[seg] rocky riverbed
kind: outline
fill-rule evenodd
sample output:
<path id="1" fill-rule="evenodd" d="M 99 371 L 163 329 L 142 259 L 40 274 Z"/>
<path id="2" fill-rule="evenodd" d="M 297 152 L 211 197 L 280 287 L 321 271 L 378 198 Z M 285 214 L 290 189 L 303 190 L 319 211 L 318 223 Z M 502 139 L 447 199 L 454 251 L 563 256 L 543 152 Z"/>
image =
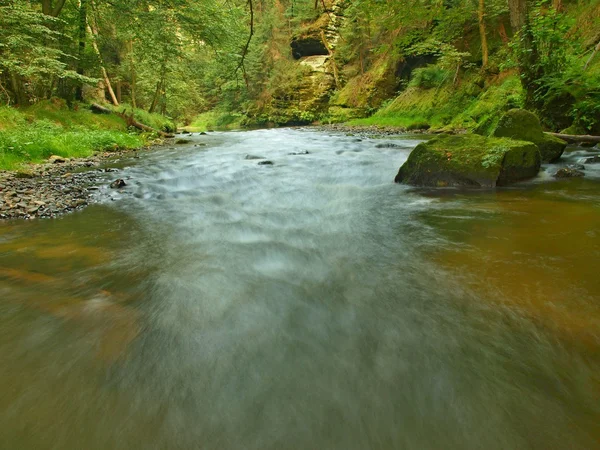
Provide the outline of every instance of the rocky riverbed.
<path id="1" fill-rule="evenodd" d="M 108 162 L 115 161 L 124 156 L 131 156 L 136 157 L 137 151 L 123 151 L 99 154 L 88 158 L 68 160 L 57 157 L 51 157 L 47 163 L 30 166 L 26 171 L 8 172 L 0 173 L 0 220 L 17 219 L 51 218 L 83 208 L 94 202 L 94 192 L 99 189 L 98 185 L 102 182 L 106 182 L 106 172 L 118 172 L 118 169 L 104 167 Z M 120 178 L 115 174 L 115 179 Z"/>

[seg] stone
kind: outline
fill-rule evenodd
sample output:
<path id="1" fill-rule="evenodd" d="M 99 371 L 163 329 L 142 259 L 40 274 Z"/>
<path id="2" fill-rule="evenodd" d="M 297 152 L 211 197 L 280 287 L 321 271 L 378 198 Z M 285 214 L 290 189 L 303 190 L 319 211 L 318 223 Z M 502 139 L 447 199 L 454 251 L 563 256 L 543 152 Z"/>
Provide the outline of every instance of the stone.
<path id="1" fill-rule="evenodd" d="M 297 155 L 307 155 L 310 153 L 307 151 L 299 151 L 301 152 L 296 152 L 288 153 L 288 155 L 296 156 Z"/>
<path id="2" fill-rule="evenodd" d="M 540 151 L 542 162 L 551 163 L 557 161 L 561 156 L 568 143 L 553 136 L 543 133 L 539 120 L 536 115 L 528 111 L 521 109 L 511 109 L 502 116 L 496 128 L 492 134 L 495 137 L 504 137 L 519 140 L 532 142 L 537 145 Z"/>
<path id="3" fill-rule="evenodd" d="M 441 135 L 420 144 L 413 150 L 395 178 L 395 182 L 418 186 L 448 187 L 453 186 L 491 188 L 505 185 L 537 176 L 541 163 L 540 153 L 536 145 L 530 142 L 501 138 L 489 138 L 473 134 L 463 135 Z"/>
<path id="4" fill-rule="evenodd" d="M 267 160 L 263 161 L 261 161 L 257 164 L 260 165 L 271 165 L 275 164 L 271 161 Z"/>
<path id="5" fill-rule="evenodd" d="M 190 143 L 193 142 L 189 139 L 177 139 L 175 142 L 175 144 L 181 145 Z"/>
<path id="6" fill-rule="evenodd" d="M 380 148 L 378 149 L 385 148 L 402 148 L 404 147 L 400 145 L 395 143 L 380 143 L 375 145 L 375 148 Z"/>
<path id="7" fill-rule="evenodd" d="M 123 187 L 127 186 L 127 183 L 122 179 L 117 179 L 110 184 L 110 188 L 117 189 L 123 188 Z"/>
<path id="8" fill-rule="evenodd" d="M 258 160 L 265 159 L 265 157 L 253 155 L 246 155 L 244 159 L 247 160 Z"/>
<path id="9" fill-rule="evenodd" d="M 594 155 L 596 156 L 590 157 L 585 159 L 584 163 L 587 164 L 596 164 L 600 163 L 600 155 Z"/>
<path id="10" fill-rule="evenodd" d="M 554 177 L 559 178 L 565 178 L 584 177 L 585 175 L 584 173 L 579 170 L 567 167 L 558 170 L 554 176 Z"/>
<path id="11" fill-rule="evenodd" d="M 60 163 L 64 163 L 68 160 L 65 158 L 57 155 L 53 155 L 48 158 L 48 160 L 49 162 L 55 164 Z"/>

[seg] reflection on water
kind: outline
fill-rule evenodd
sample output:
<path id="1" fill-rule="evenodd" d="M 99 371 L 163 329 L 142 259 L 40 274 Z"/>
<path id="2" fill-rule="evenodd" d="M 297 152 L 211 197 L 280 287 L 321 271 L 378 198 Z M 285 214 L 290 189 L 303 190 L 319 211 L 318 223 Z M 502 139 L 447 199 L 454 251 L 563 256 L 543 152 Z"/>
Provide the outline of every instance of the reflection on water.
<path id="1" fill-rule="evenodd" d="M 103 203 L 58 220 L 0 225 L 0 448 L 104 449 L 108 448 L 257 449 L 301 448 L 462 449 L 587 449 L 600 447 L 600 280 L 596 274 L 600 251 L 600 192 L 594 170 L 586 180 L 547 181 L 543 174 L 532 183 L 507 190 L 476 192 L 412 190 L 390 182 L 416 141 L 398 140 L 406 149 L 376 149 L 376 141 L 297 130 L 271 130 L 195 137 L 191 146 L 156 152 L 122 172 L 130 186 L 121 192 L 102 191 Z M 248 154 L 267 157 L 275 163 L 271 168 L 243 158 Z M 288 155 L 307 149 L 308 155 Z"/>

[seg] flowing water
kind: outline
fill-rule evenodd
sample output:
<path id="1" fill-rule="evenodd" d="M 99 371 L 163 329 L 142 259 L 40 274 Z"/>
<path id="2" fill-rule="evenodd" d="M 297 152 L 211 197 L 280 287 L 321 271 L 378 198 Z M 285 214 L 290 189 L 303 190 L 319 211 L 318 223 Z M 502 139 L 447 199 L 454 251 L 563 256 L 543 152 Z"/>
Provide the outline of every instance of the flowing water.
<path id="1" fill-rule="evenodd" d="M 0 449 L 600 449 L 600 166 L 589 166 L 584 179 L 554 181 L 547 171 L 531 182 L 504 190 L 476 191 L 414 189 L 392 183 L 396 171 L 418 141 L 407 138 L 394 140 L 399 148 L 376 148 L 377 140 L 306 130 L 266 130 L 193 136 L 191 145 L 156 150 L 126 166 L 121 175 L 130 185 L 122 191 L 101 190 L 99 204 L 56 220 L 0 223 Z M 266 156 L 274 165 L 259 165 L 245 155 Z M 588 153 L 581 148 L 566 159 L 574 163 Z"/>

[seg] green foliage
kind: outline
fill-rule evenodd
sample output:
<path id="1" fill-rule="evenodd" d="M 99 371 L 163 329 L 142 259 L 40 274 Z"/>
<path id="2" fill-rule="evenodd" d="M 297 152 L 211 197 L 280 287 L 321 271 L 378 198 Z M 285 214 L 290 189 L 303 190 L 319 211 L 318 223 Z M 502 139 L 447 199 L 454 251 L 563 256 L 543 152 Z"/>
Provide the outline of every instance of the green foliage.
<path id="1" fill-rule="evenodd" d="M 438 88 L 444 83 L 449 80 L 451 80 L 451 72 L 435 65 L 431 65 L 426 67 L 416 69 L 412 72 L 412 76 L 408 86 L 417 88 L 426 89 Z"/>
<path id="2" fill-rule="evenodd" d="M 127 132 L 124 121 L 119 119 L 111 123 L 113 116 L 95 115 L 88 112 L 60 111 L 38 107 L 22 111 L 8 107 L 0 107 L 0 119 L 9 118 L 7 122 L 2 121 L 0 132 L 0 169 L 15 169 L 27 162 L 42 162 L 52 155 L 67 157 L 87 157 L 98 151 L 110 151 L 140 147 L 146 143 L 145 137 L 136 133 Z M 113 125 L 114 129 L 105 129 L 109 124 Z"/>
<path id="3" fill-rule="evenodd" d="M 33 9 L 29 3 L 24 1 L 0 2 L 0 99 L 7 103 L 11 103 L 12 97 L 4 84 L 10 84 L 16 101 L 23 104 L 30 99 L 37 100 L 40 90 L 35 88 L 37 84 L 48 88 L 48 82 L 54 78 L 63 79 L 68 78 L 86 82 L 95 82 L 92 78 L 81 76 L 75 71 L 70 69 L 65 61 L 70 56 L 57 45 L 62 40 L 69 38 L 55 29 L 64 23 L 56 18 L 45 15 Z M 30 81 L 30 85 L 25 85 L 20 79 L 26 79 Z"/>
<path id="4" fill-rule="evenodd" d="M 225 111 L 221 112 L 215 110 L 213 111 L 206 112 L 199 115 L 193 119 L 188 127 L 190 129 L 201 131 L 220 130 L 232 130 L 241 128 L 241 122 L 243 118 L 243 114 L 229 112 Z"/>
<path id="5" fill-rule="evenodd" d="M 155 129 L 167 132 L 175 132 L 177 127 L 174 122 L 169 118 L 161 114 L 155 113 L 151 113 L 139 108 L 134 108 L 130 105 L 126 104 L 122 104 L 117 107 L 111 106 L 114 111 L 128 115 L 133 115 L 136 120 Z"/>

